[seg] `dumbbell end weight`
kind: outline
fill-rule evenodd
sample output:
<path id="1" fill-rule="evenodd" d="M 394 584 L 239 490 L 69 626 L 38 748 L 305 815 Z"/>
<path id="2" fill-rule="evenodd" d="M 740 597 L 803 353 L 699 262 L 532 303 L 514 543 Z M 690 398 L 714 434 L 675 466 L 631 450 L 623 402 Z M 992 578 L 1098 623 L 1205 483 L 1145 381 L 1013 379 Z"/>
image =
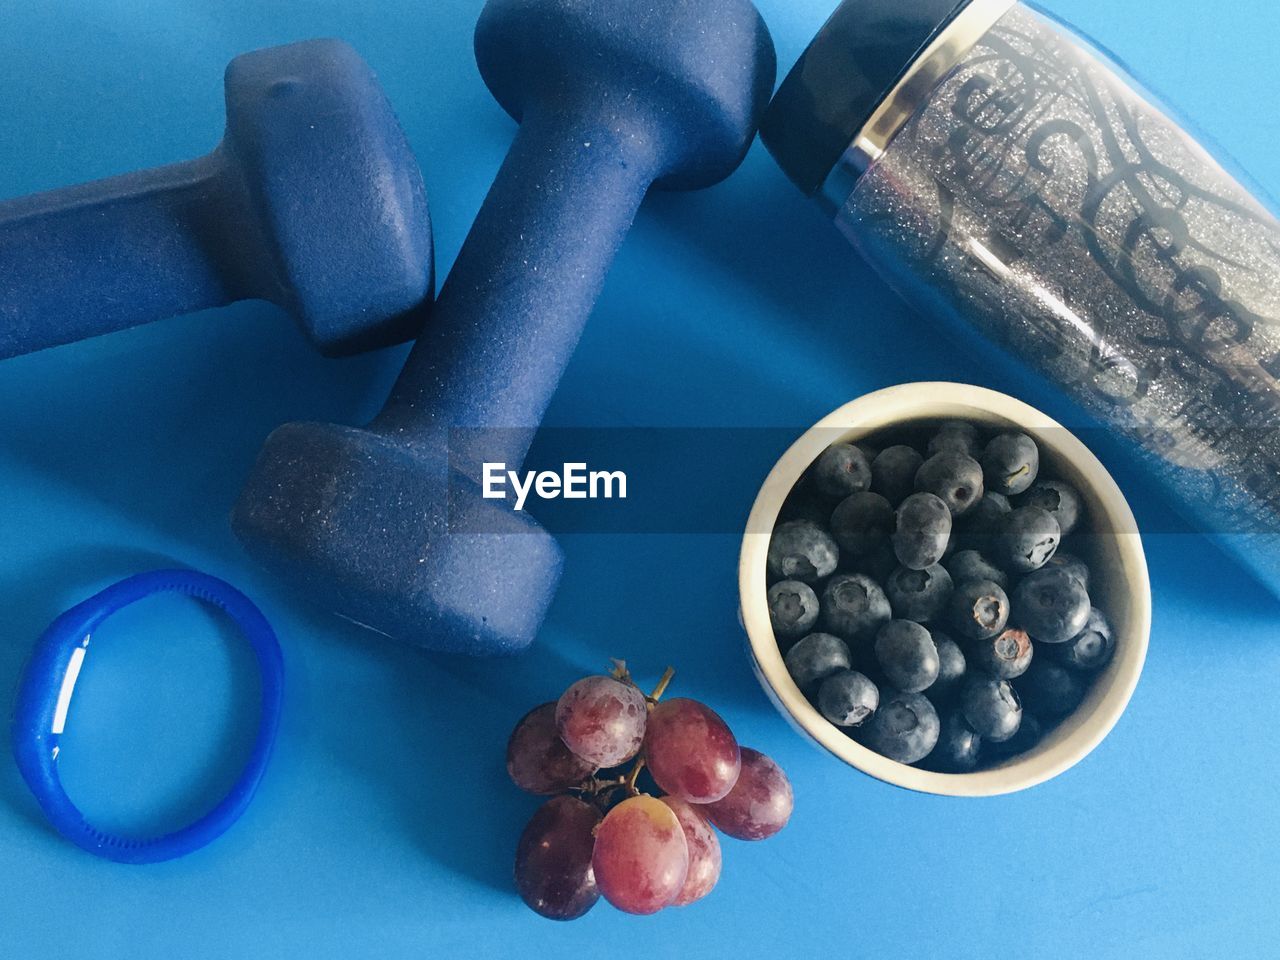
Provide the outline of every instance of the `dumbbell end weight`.
<path id="1" fill-rule="evenodd" d="M 554 595 L 564 562 L 560 546 L 526 513 L 513 511 L 505 501 L 484 499 L 473 481 L 451 470 L 443 444 L 438 452 L 410 451 L 396 441 L 363 429 L 315 423 L 294 423 L 273 432 L 233 515 L 233 529 L 257 562 L 286 579 L 318 605 L 354 623 L 400 641 L 440 651 L 485 656 L 517 653 L 532 642 Z M 370 483 L 369 464 L 377 464 L 377 483 Z"/>
<path id="2" fill-rule="evenodd" d="M 325 355 L 344 355 L 404 341 L 416 335 L 434 288 L 432 239 L 425 190 L 409 145 L 372 71 L 351 47 L 339 40 L 312 40 L 237 56 L 225 71 L 227 126 L 223 142 L 209 155 L 190 161 L 0 203 L 0 358 L 19 355 L 172 316 L 245 299 L 268 299 L 288 311 Z"/>
<path id="3" fill-rule="evenodd" d="M 344 355 L 411 340 L 418 333 L 434 292 L 434 250 L 426 190 L 419 166 L 389 101 L 370 67 L 351 46 L 337 39 L 319 39 L 249 53 L 235 59 L 226 70 L 228 143 L 239 157 L 251 205 L 263 223 L 280 295 L 272 298 L 294 315 L 322 353 Z"/>
<path id="4" fill-rule="evenodd" d="M 640 136 L 665 165 L 655 185 L 666 190 L 698 190 L 717 184 L 738 168 L 752 143 L 761 114 L 769 101 L 776 75 L 776 53 L 768 28 L 750 0 L 487 0 L 477 25 L 474 47 L 480 71 L 493 96 L 512 117 L 523 124 L 530 106 L 557 107 L 569 115 L 604 107 L 629 126 L 645 126 Z M 612 106 L 600 100 L 600 93 L 622 94 Z"/>

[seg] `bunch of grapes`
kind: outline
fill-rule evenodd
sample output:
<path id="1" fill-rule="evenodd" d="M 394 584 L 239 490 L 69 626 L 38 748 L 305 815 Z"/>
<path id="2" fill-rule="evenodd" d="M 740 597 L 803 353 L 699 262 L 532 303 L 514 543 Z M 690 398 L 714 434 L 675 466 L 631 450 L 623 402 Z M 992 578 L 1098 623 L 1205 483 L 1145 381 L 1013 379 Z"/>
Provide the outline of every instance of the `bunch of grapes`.
<path id="1" fill-rule="evenodd" d="M 623 662 L 616 661 L 611 676 L 591 676 L 574 683 L 558 700 L 537 707 L 518 722 L 507 747 L 507 769 L 516 786 L 533 794 L 553 797 L 537 810 L 518 841 L 514 877 L 523 900 L 540 915 L 557 920 L 577 919 L 591 909 L 601 896 L 617 908 L 632 914 L 650 915 L 668 906 L 686 906 L 709 894 L 721 873 L 721 849 L 713 825 L 728 836 L 744 840 L 761 840 L 776 834 L 790 820 L 794 795 L 786 775 L 769 757 L 740 745 L 724 721 L 706 705 L 689 699 L 660 700 L 675 672 L 669 668 L 650 697 L 637 688 Z M 661 796 L 642 791 L 638 785 L 644 769 Z"/>

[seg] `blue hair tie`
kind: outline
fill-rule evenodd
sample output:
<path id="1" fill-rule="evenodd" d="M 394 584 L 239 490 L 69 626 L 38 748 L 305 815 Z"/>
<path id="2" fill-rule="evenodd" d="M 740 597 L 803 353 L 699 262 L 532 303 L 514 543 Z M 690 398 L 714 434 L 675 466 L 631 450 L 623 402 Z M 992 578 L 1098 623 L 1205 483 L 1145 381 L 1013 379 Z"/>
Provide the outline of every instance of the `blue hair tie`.
<path id="1" fill-rule="evenodd" d="M 122 863 L 152 863 L 178 858 L 207 845 L 233 825 L 249 805 L 266 768 L 278 727 L 282 700 L 283 661 L 276 635 L 262 613 L 247 597 L 222 580 L 193 571 L 175 570 L 140 574 L 116 584 L 56 618 L 37 643 L 21 680 L 11 726 L 13 752 L 19 769 L 50 822 L 66 838 L 91 854 Z M 232 790 L 207 814 L 182 830 L 153 839 L 133 839 L 108 834 L 90 825 L 63 790 L 57 769 L 61 738 L 72 696 L 93 631 L 112 614 L 147 597 L 166 592 L 185 594 L 218 607 L 232 619 L 252 646 L 261 674 L 261 721 L 248 763 Z"/>

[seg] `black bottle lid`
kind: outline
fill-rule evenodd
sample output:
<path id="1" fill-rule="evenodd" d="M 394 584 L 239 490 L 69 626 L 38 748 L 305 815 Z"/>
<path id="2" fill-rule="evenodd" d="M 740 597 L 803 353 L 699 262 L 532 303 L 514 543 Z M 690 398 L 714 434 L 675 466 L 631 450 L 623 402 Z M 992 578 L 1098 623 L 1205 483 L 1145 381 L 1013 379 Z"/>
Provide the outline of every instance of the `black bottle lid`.
<path id="1" fill-rule="evenodd" d="M 970 0 L 843 0 L 781 85 L 762 123 L 761 138 L 784 171 L 806 195 L 816 194 L 838 161 L 884 100 L 933 40 L 969 4 Z"/>

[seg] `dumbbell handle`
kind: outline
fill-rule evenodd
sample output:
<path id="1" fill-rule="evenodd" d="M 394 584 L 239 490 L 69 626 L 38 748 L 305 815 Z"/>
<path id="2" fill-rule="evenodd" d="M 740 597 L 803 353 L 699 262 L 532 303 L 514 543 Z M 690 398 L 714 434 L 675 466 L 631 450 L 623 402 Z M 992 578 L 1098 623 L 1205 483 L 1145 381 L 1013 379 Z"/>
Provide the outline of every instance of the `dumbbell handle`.
<path id="1" fill-rule="evenodd" d="M 227 174 L 222 148 L 200 159 L 0 202 L 0 359 L 15 356 L 156 320 L 241 299 L 264 270 L 256 264 L 263 246 L 245 231 L 252 222 L 242 192 Z"/>
<path id="2" fill-rule="evenodd" d="M 654 145 L 631 130 L 619 130 L 605 108 L 596 121 L 578 115 L 567 121 L 553 111 L 529 110 L 436 302 L 434 319 L 415 346 L 387 404 L 370 429 L 409 444 L 438 444 L 449 427 L 477 428 L 478 458 L 520 465 L 602 289 L 606 275 L 658 170 Z M 468 475 L 479 467 L 475 456 L 454 457 Z"/>

